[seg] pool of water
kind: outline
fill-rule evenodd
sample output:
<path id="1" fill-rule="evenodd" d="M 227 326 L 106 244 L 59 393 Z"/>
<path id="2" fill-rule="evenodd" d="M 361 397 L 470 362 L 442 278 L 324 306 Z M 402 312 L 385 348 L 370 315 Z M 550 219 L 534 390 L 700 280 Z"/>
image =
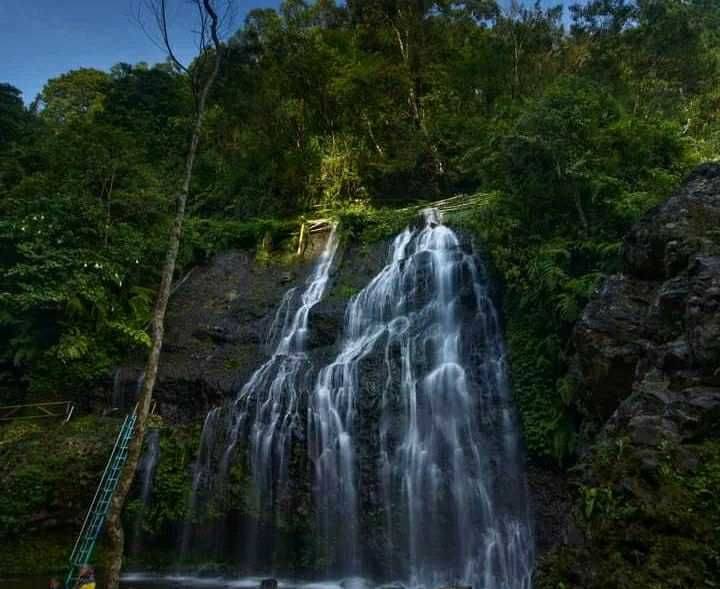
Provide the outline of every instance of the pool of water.
<path id="1" fill-rule="evenodd" d="M 259 589 L 262 577 L 238 578 L 183 575 L 156 575 L 140 573 L 125 574 L 121 580 L 121 589 L 239 589 Z M 371 589 L 371 585 L 362 579 L 345 579 L 338 581 L 327 581 L 315 582 L 284 580 L 279 580 L 277 589 Z M 8 579 L 0 579 L 0 589 L 47 589 L 49 581 L 48 577 L 20 577 Z M 102 578 L 98 578 L 98 589 L 103 589 Z M 389 586 L 383 589 L 391 589 Z"/>
<path id="2" fill-rule="evenodd" d="M 155 575 L 140 573 L 123 575 L 122 583 L 123 589 L 191 589 L 195 588 L 220 589 L 259 589 L 263 577 L 233 578 L 215 576 L 169 575 Z M 278 589 L 375 589 L 366 579 L 357 578 L 338 580 L 318 581 L 314 582 L 278 579 Z M 381 589 L 400 589 L 396 586 L 386 586 Z"/>

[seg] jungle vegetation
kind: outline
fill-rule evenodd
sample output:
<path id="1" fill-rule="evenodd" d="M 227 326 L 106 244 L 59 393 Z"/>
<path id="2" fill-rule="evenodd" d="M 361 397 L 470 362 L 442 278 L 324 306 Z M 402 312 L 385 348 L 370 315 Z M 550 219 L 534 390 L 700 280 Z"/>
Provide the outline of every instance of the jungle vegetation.
<path id="1" fill-rule="evenodd" d="M 501 281 L 516 390 L 532 456 L 561 462 L 572 454 L 578 417 L 573 405 L 573 384 L 564 375 L 569 331 L 602 275 L 617 268 L 622 235 L 638 217 L 669 194 L 692 165 L 720 157 L 720 6 L 715 0 L 596 0 L 572 6 L 512 2 L 509 8 L 492 0 L 316 0 L 285 0 L 278 10 L 253 10 L 224 47 L 222 68 L 210 93 L 189 200 L 177 275 L 226 247 L 250 247 L 321 207 L 335 215 L 382 222 L 393 208 L 458 194 L 484 195 L 455 219 L 481 237 Z M 25 97 L 9 83 L 0 84 L 0 392 L 7 401 L 82 394 L 133 351 L 141 352 L 149 346 L 149 326 L 195 109 L 186 73 L 170 64 L 117 64 L 109 72 L 80 68 L 48 81 L 39 97 Z"/>

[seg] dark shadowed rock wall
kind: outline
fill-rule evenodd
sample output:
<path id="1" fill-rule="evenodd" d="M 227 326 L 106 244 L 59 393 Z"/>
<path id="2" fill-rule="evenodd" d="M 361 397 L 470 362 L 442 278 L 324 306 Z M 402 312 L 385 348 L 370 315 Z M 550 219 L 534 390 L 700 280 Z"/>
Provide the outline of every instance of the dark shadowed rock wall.
<path id="1" fill-rule="evenodd" d="M 542 587 L 604 587 L 712 587 L 720 577 L 720 502 L 712 489 L 720 480 L 720 183 L 720 165 L 707 164 L 697 169 L 671 198 L 647 214 L 625 239 L 623 273 L 609 277 L 588 305 L 574 331 L 573 370 L 584 420 L 584 453 L 576 475 L 577 492 L 573 516 L 565 537 L 569 544 L 556 550 L 541 570 Z"/>

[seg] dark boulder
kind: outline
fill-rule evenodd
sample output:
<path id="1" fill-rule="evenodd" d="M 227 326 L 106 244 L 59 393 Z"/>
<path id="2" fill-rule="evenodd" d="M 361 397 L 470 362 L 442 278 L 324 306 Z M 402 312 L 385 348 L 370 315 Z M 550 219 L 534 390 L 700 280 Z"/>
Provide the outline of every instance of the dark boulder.
<path id="1" fill-rule="evenodd" d="M 656 295 L 653 284 L 623 276 L 609 277 L 594 299 L 589 303 L 575 329 L 574 342 L 577 353 L 576 363 L 583 382 L 584 406 L 588 413 L 601 420 L 609 418 L 621 400 L 629 395 L 639 367 L 652 345 L 657 331 L 657 326 L 652 314 L 652 306 Z"/>
<path id="2" fill-rule="evenodd" d="M 720 166 L 707 164 L 695 171 L 674 195 L 647 215 L 632 229 L 625 242 L 625 262 L 622 274 L 611 276 L 587 306 L 573 333 L 574 371 L 581 381 L 581 402 L 586 418 L 600 425 L 609 419 L 626 399 L 631 406 L 637 407 L 639 399 L 649 399 L 654 403 L 670 389 L 674 395 L 694 388 L 700 379 L 714 378 L 720 369 L 720 217 Z M 647 442 L 651 436 L 650 429 L 672 430 L 666 422 L 644 422 L 637 435 Z"/>
<path id="3" fill-rule="evenodd" d="M 278 582 L 276 579 L 272 578 L 268 578 L 266 579 L 262 579 L 259 586 L 259 589 L 278 589 Z"/>
<path id="4" fill-rule="evenodd" d="M 689 292 L 686 311 L 689 349 L 693 363 L 706 374 L 714 375 L 720 371 L 720 256 L 700 256 L 695 258 L 688 272 Z"/>
<path id="5" fill-rule="evenodd" d="M 634 226 L 625 240 L 624 259 L 626 272 L 644 280 L 665 280 L 685 271 L 692 256 L 716 247 L 720 217 L 720 164 L 705 164 L 694 171 L 679 190 L 669 199 L 653 210 Z"/>

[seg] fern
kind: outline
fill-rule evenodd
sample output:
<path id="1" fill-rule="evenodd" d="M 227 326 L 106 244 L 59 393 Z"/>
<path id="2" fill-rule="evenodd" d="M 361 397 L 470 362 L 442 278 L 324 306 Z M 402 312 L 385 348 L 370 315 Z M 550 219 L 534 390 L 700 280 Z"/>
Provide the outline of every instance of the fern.
<path id="1" fill-rule="evenodd" d="M 64 362 L 75 361 L 87 356 L 91 348 L 91 342 L 89 338 L 81 333 L 77 329 L 73 329 L 62 336 L 59 343 L 52 350 L 55 356 Z"/>
<path id="2" fill-rule="evenodd" d="M 142 329 L 138 329 L 128 324 L 115 321 L 112 322 L 108 323 L 108 327 L 117 334 L 122 336 L 126 342 L 138 347 L 149 348 L 151 344 L 150 336 Z"/>

